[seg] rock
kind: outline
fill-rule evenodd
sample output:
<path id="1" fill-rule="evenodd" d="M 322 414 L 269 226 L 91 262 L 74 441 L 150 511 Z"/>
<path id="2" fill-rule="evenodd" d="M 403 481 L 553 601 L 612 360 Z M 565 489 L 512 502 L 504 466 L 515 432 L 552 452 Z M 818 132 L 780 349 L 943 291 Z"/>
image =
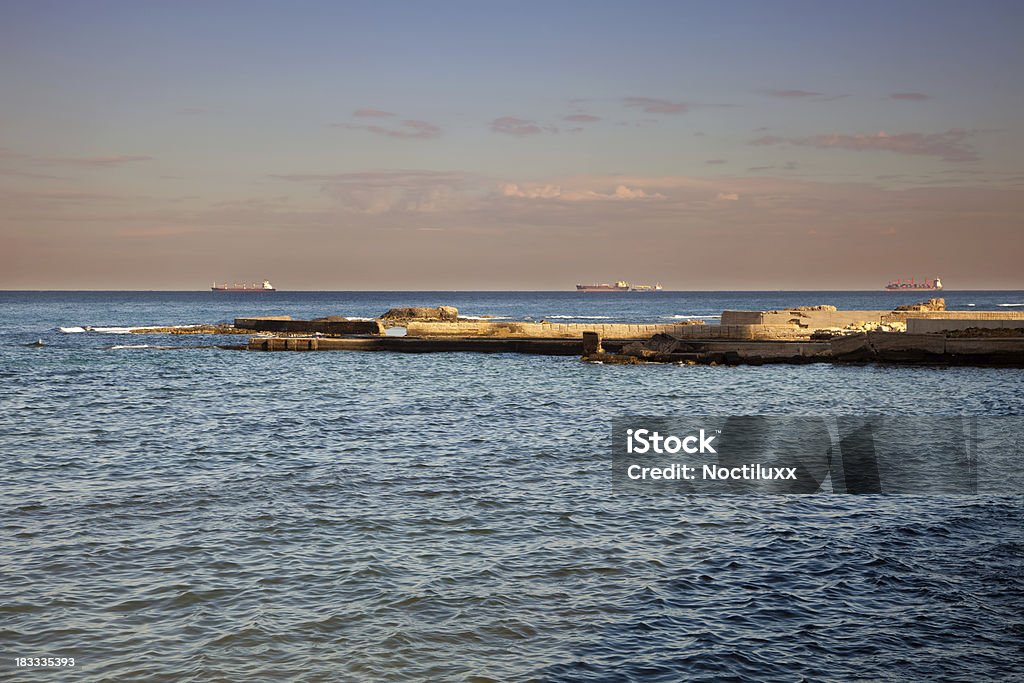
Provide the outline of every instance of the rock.
<path id="1" fill-rule="evenodd" d="M 131 330 L 131 334 L 167 334 L 176 335 L 235 334 L 255 334 L 258 332 L 254 329 L 246 328 L 225 324 L 203 324 L 184 327 L 164 327 L 136 328 Z"/>
<path id="2" fill-rule="evenodd" d="M 838 310 L 836 306 L 832 305 L 826 305 L 822 305 L 802 306 L 787 310 L 800 311 L 827 311 L 834 312 Z"/>
<path id="3" fill-rule="evenodd" d="M 680 351 L 682 345 L 679 339 L 666 334 L 659 333 L 650 338 L 644 345 L 645 349 L 661 353 L 675 353 Z"/>
<path id="4" fill-rule="evenodd" d="M 381 320 L 392 321 L 441 321 L 454 322 L 458 320 L 458 309 L 450 306 L 440 306 L 438 307 L 408 307 L 392 308 L 381 316 Z"/>
<path id="5" fill-rule="evenodd" d="M 961 330 L 951 330 L 946 332 L 945 335 L 950 338 L 1017 338 L 1024 337 L 1024 327 L 1018 328 L 986 328 L 971 327 Z"/>
<path id="6" fill-rule="evenodd" d="M 348 318 L 343 316 L 332 315 L 328 316 L 319 318 L 313 318 L 312 321 L 315 322 L 343 322 L 348 321 Z"/>
<path id="7" fill-rule="evenodd" d="M 926 301 L 917 303 L 898 306 L 893 310 L 899 312 L 940 312 L 946 310 L 945 302 L 943 298 L 933 298 Z"/>

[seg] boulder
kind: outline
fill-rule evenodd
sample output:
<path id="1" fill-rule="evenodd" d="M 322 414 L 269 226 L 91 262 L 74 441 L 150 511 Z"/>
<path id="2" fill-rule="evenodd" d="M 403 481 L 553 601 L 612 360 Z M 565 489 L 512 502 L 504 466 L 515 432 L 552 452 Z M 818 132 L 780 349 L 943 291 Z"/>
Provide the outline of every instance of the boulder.
<path id="1" fill-rule="evenodd" d="M 902 312 L 940 312 L 946 310 L 945 302 L 943 298 L 933 298 L 926 301 L 903 305 L 896 307 L 893 311 Z"/>
<path id="2" fill-rule="evenodd" d="M 380 317 L 383 321 L 439 321 L 454 322 L 458 320 L 458 309 L 450 306 L 440 306 L 438 307 L 408 307 L 392 308 Z"/>
<path id="3" fill-rule="evenodd" d="M 836 306 L 832 305 L 823 305 L 818 305 L 802 306 L 787 310 L 800 311 L 823 311 L 834 312 L 838 310 Z"/>

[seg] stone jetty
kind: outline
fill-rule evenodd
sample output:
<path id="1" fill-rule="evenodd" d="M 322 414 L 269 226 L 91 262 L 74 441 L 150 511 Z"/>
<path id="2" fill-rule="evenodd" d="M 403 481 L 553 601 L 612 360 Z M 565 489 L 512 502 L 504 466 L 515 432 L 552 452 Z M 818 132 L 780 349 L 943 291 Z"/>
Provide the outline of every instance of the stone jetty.
<path id="1" fill-rule="evenodd" d="M 612 363 L 752 364 L 829 362 L 842 363 L 881 362 L 1024 367 L 1024 311 L 947 311 L 941 298 L 888 311 L 873 310 L 841 311 L 828 304 L 769 311 L 723 311 L 720 325 L 697 320 L 668 324 L 614 324 L 499 321 L 460 318 L 455 307 L 395 308 L 373 320 L 354 320 L 339 316 L 297 321 L 285 316 L 236 318 L 235 328 L 261 332 L 248 341 L 249 351 L 383 351 L 413 353 L 450 352 L 515 353 L 582 356 L 585 360 Z M 406 334 L 394 337 L 387 330 L 402 326 Z"/>

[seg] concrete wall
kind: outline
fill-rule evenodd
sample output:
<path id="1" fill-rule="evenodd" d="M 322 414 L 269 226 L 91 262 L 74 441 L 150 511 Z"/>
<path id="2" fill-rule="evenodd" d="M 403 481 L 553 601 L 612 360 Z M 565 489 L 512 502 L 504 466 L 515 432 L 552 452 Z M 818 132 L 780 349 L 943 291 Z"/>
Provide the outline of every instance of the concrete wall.
<path id="1" fill-rule="evenodd" d="M 587 324 L 567 323 L 563 324 L 545 323 L 476 321 L 444 322 L 423 322 L 411 321 L 406 326 L 406 337 L 483 337 L 556 338 L 581 339 L 584 332 L 596 332 L 606 339 L 646 339 L 660 333 L 670 334 L 676 336 L 681 335 L 688 327 L 709 327 L 698 325 L 670 324 Z"/>
<path id="2" fill-rule="evenodd" d="M 378 320 L 366 321 L 318 321 L 292 320 L 286 316 L 277 317 L 235 318 L 234 325 L 238 328 L 269 332 L 288 332 L 304 334 L 318 333 L 332 335 L 384 335 L 384 327 Z"/>
<path id="3" fill-rule="evenodd" d="M 721 321 L 721 326 L 767 326 L 797 328 L 809 331 L 832 327 L 840 328 L 863 322 L 878 323 L 907 322 L 914 319 L 931 320 L 969 320 L 975 322 L 985 320 L 1024 321 L 1024 311 L 954 311 L 932 312 L 863 310 L 843 311 L 817 311 L 780 310 L 776 311 L 723 311 Z M 957 326 L 944 329 L 962 329 Z"/>
<path id="4" fill-rule="evenodd" d="M 1024 328 L 1024 320 L 992 319 L 981 319 L 977 318 L 965 319 L 961 318 L 955 319 L 934 319 L 908 318 L 907 323 L 907 333 L 940 333 L 945 331 L 960 330 L 969 328 L 1004 329 Z"/>
<path id="5" fill-rule="evenodd" d="M 858 311 L 833 311 L 811 310 L 807 311 L 791 310 L 779 310 L 777 311 L 723 311 L 721 321 L 721 325 L 789 325 L 806 328 L 811 330 L 832 327 L 844 327 L 851 324 L 863 322 L 881 323 L 889 311 L 866 310 Z"/>
<path id="6" fill-rule="evenodd" d="M 435 322 L 411 322 L 406 325 L 407 336 L 440 338 L 453 337 L 557 338 L 581 339 L 584 332 L 596 332 L 604 339 L 648 339 L 657 334 L 665 334 L 684 339 L 719 339 L 744 340 L 767 339 L 791 340 L 808 337 L 813 329 L 774 325 L 640 324 L 567 324 L 474 321 L 453 323 Z"/>
<path id="7" fill-rule="evenodd" d="M 886 322 L 897 320 L 919 319 L 966 320 L 1011 320 L 1024 321 L 1024 310 L 1016 310 L 1012 311 L 955 311 L 933 312 L 892 312 L 888 314 Z"/>

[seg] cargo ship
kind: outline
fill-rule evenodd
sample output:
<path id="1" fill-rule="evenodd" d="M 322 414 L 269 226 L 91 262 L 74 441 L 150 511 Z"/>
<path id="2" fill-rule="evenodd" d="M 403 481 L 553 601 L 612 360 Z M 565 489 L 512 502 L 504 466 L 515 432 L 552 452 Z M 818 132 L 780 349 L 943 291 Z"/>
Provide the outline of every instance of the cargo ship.
<path id="1" fill-rule="evenodd" d="M 630 291 L 639 292 L 656 292 L 664 290 L 661 283 L 656 283 L 654 286 L 645 284 L 632 286 Z"/>
<path id="2" fill-rule="evenodd" d="M 653 285 L 632 285 L 628 282 L 624 281 L 618 281 L 613 284 L 602 283 L 600 284 L 576 284 L 576 290 L 582 292 L 649 292 L 662 291 L 663 288 L 660 282 Z"/>
<path id="3" fill-rule="evenodd" d="M 268 280 L 264 280 L 261 284 L 250 284 L 246 283 L 240 284 L 236 283 L 230 285 L 226 284 L 218 285 L 215 281 L 210 290 L 217 292 L 273 292 L 277 290 Z"/>
<path id="4" fill-rule="evenodd" d="M 933 279 L 926 279 L 921 283 L 917 283 L 913 278 L 906 280 L 902 278 L 890 281 L 884 288 L 888 291 L 939 291 L 943 289 L 943 285 L 940 278 L 937 277 Z"/>

